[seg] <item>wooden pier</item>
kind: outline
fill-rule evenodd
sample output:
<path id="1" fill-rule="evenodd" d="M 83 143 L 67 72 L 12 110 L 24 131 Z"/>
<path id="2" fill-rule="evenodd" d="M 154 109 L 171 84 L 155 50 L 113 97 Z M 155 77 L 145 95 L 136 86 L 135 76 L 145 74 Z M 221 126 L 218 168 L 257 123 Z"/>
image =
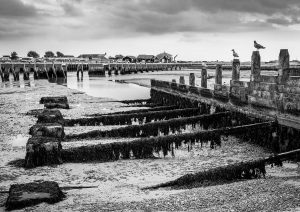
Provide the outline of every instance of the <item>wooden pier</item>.
<path id="1" fill-rule="evenodd" d="M 198 69 L 202 68 L 202 64 L 198 63 L 110 63 L 106 64 L 100 63 L 38 63 L 25 63 L 14 62 L 10 63 L 6 63 L 0 64 L 0 74 L 2 81 L 9 81 L 9 75 L 12 74 L 15 81 L 19 81 L 19 73 L 24 73 L 24 80 L 29 80 L 29 74 L 33 73 L 35 79 L 40 79 L 63 78 L 67 78 L 67 72 L 76 72 L 78 77 L 82 77 L 84 71 L 87 71 L 90 76 L 95 76 L 116 75 L 120 75 L 138 73 L 160 71 L 176 70 L 180 70 L 183 68 L 198 68 Z"/>

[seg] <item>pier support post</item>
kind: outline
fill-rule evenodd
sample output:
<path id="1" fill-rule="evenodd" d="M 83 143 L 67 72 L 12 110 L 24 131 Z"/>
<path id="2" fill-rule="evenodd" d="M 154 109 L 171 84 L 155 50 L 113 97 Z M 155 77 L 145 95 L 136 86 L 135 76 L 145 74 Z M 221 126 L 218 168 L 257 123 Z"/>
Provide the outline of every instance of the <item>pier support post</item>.
<path id="1" fill-rule="evenodd" d="M 203 67 L 201 73 L 201 87 L 203 88 L 207 88 L 207 71 L 206 67 Z"/>
<path id="2" fill-rule="evenodd" d="M 234 59 L 232 63 L 232 80 L 235 81 L 239 81 L 240 79 L 240 63 L 239 59 Z"/>
<path id="3" fill-rule="evenodd" d="M 184 76 L 180 76 L 179 83 L 181 84 L 185 84 L 185 81 Z"/>
<path id="4" fill-rule="evenodd" d="M 259 51 L 253 51 L 251 59 L 251 81 L 255 81 L 259 82 L 260 80 L 261 63 L 261 59 Z"/>
<path id="5" fill-rule="evenodd" d="M 222 85 L 222 65 L 218 64 L 216 65 L 215 78 L 215 84 L 219 84 Z"/>
<path id="6" fill-rule="evenodd" d="M 3 72 L 3 70 L 0 62 L 0 74 L 2 82 L 4 81 Z M 4 67 L 3 66 L 3 68 L 4 68 Z"/>
<path id="7" fill-rule="evenodd" d="M 194 73 L 190 73 L 189 78 L 189 85 L 191 86 L 195 86 L 195 74 Z"/>
<path id="8" fill-rule="evenodd" d="M 290 56 L 288 50 L 289 49 L 281 49 L 279 55 L 278 63 L 279 62 L 278 68 L 279 82 L 282 84 L 284 84 L 288 78 L 289 77 L 289 73 L 284 70 L 288 69 L 290 66 Z"/>

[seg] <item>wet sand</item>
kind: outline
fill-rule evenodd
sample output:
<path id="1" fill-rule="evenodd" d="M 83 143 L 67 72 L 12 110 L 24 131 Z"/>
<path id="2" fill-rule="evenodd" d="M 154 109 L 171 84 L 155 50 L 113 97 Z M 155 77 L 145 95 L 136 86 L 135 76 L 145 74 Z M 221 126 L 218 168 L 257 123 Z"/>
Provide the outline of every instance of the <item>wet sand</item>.
<path id="1" fill-rule="evenodd" d="M 232 137 L 223 141 L 221 147 L 211 150 L 208 145 L 201 147 L 196 144 L 190 152 L 184 144 L 181 149 L 175 151 L 175 157 L 158 155 L 159 159 L 125 160 L 103 163 L 71 163 L 50 167 L 46 166 L 28 170 L 7 165 L 12 160 L 25 157 L 25 145 L 29 136 L 28 132 L 30 127 L 36 123 L 36 117 L 25 115 L 29 110 L 44 108 L 39 103 L 40 97 L 47 96 L 67 95 L 71 108 L 71 110 L 61 110 L 65 118 L 77 118 L 96 113 L 108 113 L 116 111 L 128 110 L 137 108 L 122 107 L 121 103 L 107 101 L 110 99 L 93 97 L 57 84 L 51 84 L 46 81 L 35 81 L 35 87 L 13 87 L 0 89 L 0 134 L 0 191 L 7 190 L 12 183 L 24 183 L 36 180 L 52 180 L 58 182 L 60 186 L 96 186 L 97 188 L 65 191 L 67 196 L 65 200 L 54 205 L 42 204 L 26 209 L 26 211 L 171 211 L 293 211 L 300 206 L 300 180 L 298 163 L 284 163 L 283 167 L 267 168 L 267 174 L 266 179 L 243 181 L 227 184 L 201 188 L 174 190 L 168 188 L 155 190 L 142 190 L 142 188 L 171 180 L 186 174 L 214 167 L 269 155 L 270 152 L 256 145 L 242 142 Z M 125 139 L 107 139 L 78 141 L 71 143 L 62 143 L 63 148 L 78 146 L 129 140 Z M 71 127 L 66 129 L 67 133 L 91 130 L 95 127 Z M 8 194 L 0 194 L 0 211 L 4 209 L 3 204 Z M 105 126 L 95 128 L 105 129 Z"/>

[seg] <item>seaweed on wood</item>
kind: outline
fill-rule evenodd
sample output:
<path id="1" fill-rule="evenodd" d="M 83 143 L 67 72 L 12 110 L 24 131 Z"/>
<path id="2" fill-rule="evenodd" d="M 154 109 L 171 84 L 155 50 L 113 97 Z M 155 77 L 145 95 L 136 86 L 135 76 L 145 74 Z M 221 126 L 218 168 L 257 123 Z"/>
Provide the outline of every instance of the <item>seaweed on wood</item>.
<path id="1" fill-rule="evenodd" d="M 178 107 L 176 106 L 161 106 L 157 107 L 144 109 L 135 110 L 123 111 L 111 113 L 105 114 L 98 114 L 100 113 L 88 115 L 86 116 L 95 116 L 112 115 L 129 114 L 138 113 L 142 113 L 154 111 L 165 111 L 178 109 Z"/>
<path id="2" fill-rule="evenodd" d="M 162 151 L 164 156 L 170 154 L 174 155 L 174 148 L 177 149 L 184 143 L 188 143 L 192 145 L 196 143 L 201 143 L 201 144 L 210 142 L 212 149 L 217 145 L 221 145 L 221 136 L 236 135 L 250 134 L 250 132 L 254 133 L 261 131 L 263 137 L 258 139 L 255 135 L 251 141 L 256 142 L 263 139 L 269 139 L 268 133 L 270 135 L 272 127 L 272 122 L 267 122 L 265 123 L 261 123 L 227 128 L 203 131 L 174 135 L 153 137 L 149 138 L 143 138 L 129 142 L 121 142 L 88 146 L 66 149 L 62 150 L 62 155 L 63 161 L 68 162 L 100 161 L 106 162 L 107 161 L 112 161 L 121 159 L 140 158 L 152 158 L 154 153 L 158 153 Z"/>
<path id="3" fill-rule="evenodd" d="M 116 129 L 104 131 L 96 130 L 84 133 L 78 134 L 71 134 L 66 136 L 66 139 L 83 139 L 87 138 L 108 137 L 141 137 L 154 136 L 158 136 L 160 132 L 166 135 L 173 131 L 177 131 L 182 128 L 185 128 L 186 125 L 189 124 L 193 125 L 200 124 L 203 129 L 218 128 L 232 125 L 231 114 L 230 112 L 219 113 L 206 115 L 201 115 L 192 117 L 176 118 L 163 121 L 147 123 L 143 125 L 133 125 Z"/>
<path id="4" fill-rule="evenodd" d="M 261 122 L 261 120 L 254 118 L 250 118 L 243 114 L 239 113 L 222 112 L 220 113 L 202 115 L 190 117 L 177 118 L 161 121 L 156 122 L 152 122 L 141 125 L 133 125 L 115 129 L 111 130 L 104 131 L 96 130 L 84 133 L 78 134 L 70 134 L 66 136 L 66 139 L 83 139 L 88 138 L 111 137 L 138 137 L 157 136 L 161 134 L 166 135 L 182 130 L 180 129 L 185 129 L 186 125 L 192 125 L 194 127 L 198 125 L 205 130 L 209 129 L 213 129 L 236 126 L 255 123 Z"/>
<path id="5" fill-rule="evenodd" d="M 190 108 L 186 109 L 181 109 L 166 111 L 152 111 L 141 113 L 118 114 L 108 115 L 104 115 L 97 117 L 90 118 L 70 119 L 65 119 L 65 126 L 70 126 L 79 125 L 84 126 L 107 125 L 130 125 L 134 122 L 132 121 L 137 121 L 140 123 L 147 123 L 152 121 L 153 120 L 157 121 L 158 120 L 167 120 L 172 118 L 183 117 L 188 117 L 201 114 L 199 109 L 197 108 Z"/>
<path id="6" fill-rule="evenodd" d="M 198 186 L 196 187 L 202 186 L 206 186 L 231 182 L 235 180 L 249 179 L 253 179 L 263 177 L 265 177 L 265 173 L 266 173 L 264 160 L 257 160 L 255 161 L 242 162 L 222 167 L 219 167 L 207 170 L 192 174 L 188 174 L 181 177 L 175 180 L 171 181 L 161 184 L 146 188 L 147 189 L 154 189 L 164 187 L 183 187 Z"/>

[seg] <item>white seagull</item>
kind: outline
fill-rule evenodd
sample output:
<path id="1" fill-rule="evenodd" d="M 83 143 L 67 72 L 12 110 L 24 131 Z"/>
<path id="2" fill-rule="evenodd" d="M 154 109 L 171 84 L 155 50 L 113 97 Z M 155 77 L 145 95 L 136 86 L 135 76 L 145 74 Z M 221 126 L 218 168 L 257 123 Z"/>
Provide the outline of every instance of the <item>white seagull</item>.
<path id="1" fill-rule="evenodd" d="M 234 51 L 236 50 L 232 49 L 234 59 L 235 58 L 240 56 Z"/>
<path id="2" fill-rule="evenodd" d="M 254 46 L 257 50 L 261 49 L 265 49 L 265 47 L 259 44 L 255 41 L 254 42 Z"/>

